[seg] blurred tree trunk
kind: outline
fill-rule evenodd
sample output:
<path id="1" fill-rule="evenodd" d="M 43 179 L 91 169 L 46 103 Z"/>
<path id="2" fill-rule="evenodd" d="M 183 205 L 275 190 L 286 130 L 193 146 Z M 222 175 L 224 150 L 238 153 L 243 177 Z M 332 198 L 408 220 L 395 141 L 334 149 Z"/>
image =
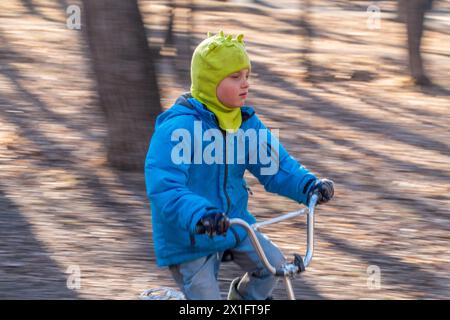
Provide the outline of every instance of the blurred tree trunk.
<path id="1" fill-rule="evenodd" d="M 398 4 L 399 18 L 406 24 L 408 43 L 409 66 L 411 75 L 415 83 L 419 85 L 427 85 L 432 84 L 426 75 L 423 66 L 423 62 L 420 50 L 422 36 L 423 34 L 425 12 L 431 8 L 432 4 L 432 0 L 398 0 Z"/>
<path id="2" fill-rule="evenodd" d="M 150 136 L 153 131 L 154 119 L 161 111 L 160 99 L 154 65 L 157 53 L 150 51 L 144 27 L 137 0 L 83 0 L 85 12 L 86 34 L 91 52 L 93 67 L 97 80 L 97 89 L 101 105 L 106 115 L 108 130 L 108 140 L 107 144 L 108 160 L 113 167 L 124 170 L 143 170 L 143 166 Z"/>
<path id="3" fill-rule="evenodd" d="M 174 24 L 175 14 L 176 4 L 175 0 L 170 0 L 169 4 L 170 8 L 170 13 L 168 25 L 168 28 L 165 39 L 165 44 L 168 45 L 173 45 L 174 41 L 174 34 L 173 36 L 174 30 Z"/>
<path id="4" fill-rule="evenodd" d="M 301 28 L 301 37 L 303 44 L 303 51 L 301 60 L 306 72 L 305 80 L 311 82 L 315 81 L 314 77 L 316 76 L 315 71 L 316 69 L 311 58 L 312 54 L 312 40 L 314 36 L 314 32 L 313 27 L 311 23 L 311 11 L 312 5 L 311 0 L 304 0 L 300 1 L 301 5 L 299 12 L 301 13 L 299 20 L 299 28 Z"/>

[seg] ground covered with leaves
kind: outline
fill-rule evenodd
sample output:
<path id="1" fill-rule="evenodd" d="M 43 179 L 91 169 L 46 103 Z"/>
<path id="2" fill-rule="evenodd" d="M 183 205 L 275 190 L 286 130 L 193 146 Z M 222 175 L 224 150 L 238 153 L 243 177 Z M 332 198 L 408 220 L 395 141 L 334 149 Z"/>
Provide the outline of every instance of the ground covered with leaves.
<path id="1" fill-rule="evenodd" d="M 280 130 L 280 139 L 289 152 L 313 172 L 336 181 L 336 197 L 330 204 L 317 209 L 315 256 L 307 272 L 293 282 L 298 299 L 381 299 L 450 298 L 449 210 L 450 192 L 450 136 L 449 131 L 450 75 L 450 2 L 441 0 L 427 16 L 423 47 L 427 71 L 437 85 L 430 88 L 415 88 L 408 83 L 404 25 L 397 21 L 394 1 L 377 1 L 382 11 L 381 30 L 367 27 L 367 1 L 197 1 L 193 11 L 181 0 L 175 10 L 174 43 L 164 43 L 169 13 L 168 2 L 144 0 L 140 2 L 151 48 L 159 52 L 158 75 L 163 107 L 168 108 L 180 93 L 189 90 L 190 51 L 208 32 L 243 33 L 253 63 L 249 101 L 269 128 Z M 98 104 L 88 50 L 83 32 L 66 28 L 66 1 L 35 0 L 31 1 L 9 0 L 0 3 L 0 226 L 0 298 L 133 299 L 145 288 L 175 285 L 167 271 L 156 267 L 152 244 L 150 211 L 145 189 L 143 173 L 123 173 L 107 167 L 104 141 L 107 133 L 106 122 Z M 248 209 L 261 220 L 299 208 L 292 201 L 264 191 L 254 177 L 247 176 L 253 192 Z M 288 255 L 305 250 L 305 219 L 283 223 L 266 229 L 267 234 Z M 219 282 L 225 295 L 229 282 L 241 272 L 233 263 L 222 264 Z M 80 270 L 81 287 L 72 287 L 73 270 Z M 287 298 L 281 282 L 273 296 L 278 299 Z M 380 270 L 379 287 L 373 280 L 372 270 Z"/>

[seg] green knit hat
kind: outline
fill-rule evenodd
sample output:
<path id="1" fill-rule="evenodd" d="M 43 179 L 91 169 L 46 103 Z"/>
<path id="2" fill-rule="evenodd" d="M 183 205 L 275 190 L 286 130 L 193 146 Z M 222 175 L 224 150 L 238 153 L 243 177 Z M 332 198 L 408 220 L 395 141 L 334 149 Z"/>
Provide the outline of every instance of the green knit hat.
<path id="1" fill-rule="evenodd" d="M 216 93 L 216 89 L 222 80 L 231 74 L 246 68 L 250 70 L 251 66 L 250 60 L 247 54 L 243 40 L 244 34 L 239 34 L 234 40 L 231 35 L 225 36 L 222 30 L 218 34 L 213 36 L 208 32 L 207 38 L 198 45 L 193 54 L 191 64 L 191 92 L 192 96 L 207 106 L 207 108 L 215 114 L 218 119 L 220 127 L 225 130 L 235 131 L 240 127 L 242 120 L 240 108 L 230 108 L 221 103 L 217 97 Z"/>

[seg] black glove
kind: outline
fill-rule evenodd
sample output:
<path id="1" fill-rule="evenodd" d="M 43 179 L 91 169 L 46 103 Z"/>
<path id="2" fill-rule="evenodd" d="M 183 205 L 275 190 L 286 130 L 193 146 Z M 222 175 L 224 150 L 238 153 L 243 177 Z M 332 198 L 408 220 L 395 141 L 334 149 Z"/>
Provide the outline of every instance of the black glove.
<path id="1" fill-rule="evenodd" d="M 222 213 L 217 213 L 213 214 L 208 214 L 201 218 L 196 227 L 196 232 L 200 234 L 205 233 L 211 237 L 214 235 L 225 235 L 230 225 L 230 221 L 226 215 Z"/>
<path id="2" fill-rule="evenodd" d="M 333 198 L 334 194 L 334 184 L 332 180 L 324 179 L 317 179 L 313 187 L 311 189 L 308 196 L 308 204 L 313 194 L 317 194 L 318 198 L 317 204 L 320 204 L 325 203 L 329 201 Z"/>

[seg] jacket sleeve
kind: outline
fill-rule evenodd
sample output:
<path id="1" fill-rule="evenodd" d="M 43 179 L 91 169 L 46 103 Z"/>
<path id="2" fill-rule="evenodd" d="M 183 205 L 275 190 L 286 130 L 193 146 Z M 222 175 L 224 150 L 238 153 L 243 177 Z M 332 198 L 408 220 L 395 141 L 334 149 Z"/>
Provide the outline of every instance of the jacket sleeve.
<path id="1" fill-rule="evenodd" d="M 249 152 L 260 152 L 261 147 L 270 156 L 271 162 L 269 165 L 262 164 L 258 156 L 258 162 L 248 164 L 247 168 L 259 181 L 264 187 L 266 191 L 278 194 L 289 198 L 300 203 L 307 204 L 307 196 L 317 178 L 288 153 L 281 144 L 276 136 L 271 133 L 259 119 L 255 114 L 256 130 L 264 129 L 267 130 L 267 139 L 258 139 L 257 149 L 249 148 Z M 273 166 L 275 162 L 278 162 L 277 170 L 266 170 L 270 165 Z"/>
<path id="2" fill-rule="evenodd" d="M 193 122 L 191 118 L 186 121 L 177 121 L 175 126 L 175 121 L 167 121 L 157 128 L 152 137 L 145 163 L 145 179 L 148 198 L 155 208 L 157 213 L 162 215 L 166 222 L 176 224 L 181 228 L 193 233 L 197 222 L 206 214 L 220 211 L 212 205 L 208 200 L 190 191 L 187 185 L 189 174 L 190 163 L 174 163 L 172 156 L 172 150 L 182 140 L 171 141 L 172 133 L 175 129 L 183 128 L 192 135 Z M 192 160 L 192 153 L 187 158 Z M 183 143 L 189 144 L 189 142 L 183 141 Z"/>

